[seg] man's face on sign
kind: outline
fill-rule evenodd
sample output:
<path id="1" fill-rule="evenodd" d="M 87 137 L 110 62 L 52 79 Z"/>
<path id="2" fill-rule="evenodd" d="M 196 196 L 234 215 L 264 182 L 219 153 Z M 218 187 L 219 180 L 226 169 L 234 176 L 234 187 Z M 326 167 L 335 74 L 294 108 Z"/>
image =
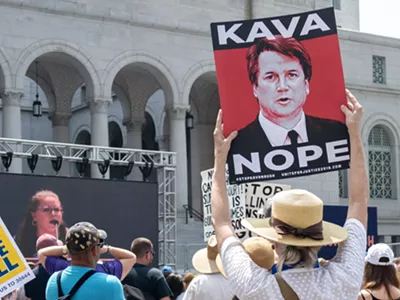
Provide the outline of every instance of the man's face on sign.
<path id="1" fill-rule="evenodd" d="M 300 113 L 309 93 L 309 83 L 304 74 L 301 64 L 297 58 L 286 56 L 280 53 L 271 51 L 265 51 L 260 54 L 258 60 L 259 68 L 259 72 L 257 80 L 257 84 L 253 85 L 254 96 L 259 100 L 259 104 L 263 114 L 266 118 L 272 121 L 276 120 L 289 119 L 296 117 Z"/>

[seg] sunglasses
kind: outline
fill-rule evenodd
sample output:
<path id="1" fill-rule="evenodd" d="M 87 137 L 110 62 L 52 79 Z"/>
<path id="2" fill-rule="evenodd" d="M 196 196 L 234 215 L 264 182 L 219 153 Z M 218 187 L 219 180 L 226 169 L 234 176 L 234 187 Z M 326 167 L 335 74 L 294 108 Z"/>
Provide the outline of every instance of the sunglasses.
<path id="1" fill-rule="evenodd" d="M 62 208 L 56 207 L 43 206 L 39 206 L 37 210 L 42 211 L 40 212 L 51 214 L 53 212 L 57 214 L 58 213 L 63 213 L 63 212 Z"/>
<path id="2" fill-rule="evenodd" d="M 150 252 L 152 255 L 154 257 L 156 253 L 152 250 L 149 250 L 146 252 Z"/>

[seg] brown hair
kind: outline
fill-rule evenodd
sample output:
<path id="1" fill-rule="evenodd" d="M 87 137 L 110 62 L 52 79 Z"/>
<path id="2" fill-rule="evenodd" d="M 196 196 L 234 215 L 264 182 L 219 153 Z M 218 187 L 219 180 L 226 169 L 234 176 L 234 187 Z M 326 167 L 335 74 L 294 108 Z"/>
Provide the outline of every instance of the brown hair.
<path id="1" fill-rule="evenodd" d="M 185 286 L 185 290 L 186 290 L 191 282 L 195 277 L 195 275 L 189 272 L 190 273 L 186 273 L 183 278 L 183 281 Z"/>
<path id="2" fill-rule="evenodd" d="M 396 269 L 393 265 L 383 266 L 379 266 L 371 264 L 368 262 L 366 262 L 364 272 L 363 289 L 378 289 L 384 285 L 385 290 L 388 295 L 389 299 L 393 299 L 390 290 L 390 286 L 395 286 L 393 287 L 399 288 L 399 280 L 396 273 Z"/>
<path id="3" fill-rule="evenodd" d="M 152 243 L 149 239 L 141 237 L 139 238 L 137 238 L 132 242 L 130 251 L 135 254 L 137 258 L 143 258 L 146 254 L 147 252 L 152 251 L 153 248 L 153 244 Z"/>
<path id="4" fill-rule="evenodd" d="M 33 224 L 32 213 L 36 212 L 41 203 L 41 200 L 46 197 L 51 196 L 55 197 L 59 200 L 58 195 L 52 191 L 48 190 L 42 190 L 35 193 L 30 200 L 27 207 L 23 221 L 20 224 L 16 235 L 15 240 L 22 253 L 26 257 L 32 257 L 36 253 L 37 229 Z M 59 239 L 64 241 L 66 232 L 66 226 L 63 221 L 59 226 Z"/>
<path id="5" fill-rule="evenodd" d="M 306 79 L 310 82 L 312 75 L 312 67 L 311 58 L 309 54 L 303 45 L 298 41 L 294 38 L 285 38 L 279 35 L 272 40 L 265 38 L 260 39 L 248 49 L 246 57 L 247 61 L 248 76 L 252 84 L 257 86 L 258 85 L 257 81 L 259 73 L 259 57 L 262 52 L 268 51 L 277 52 L 284 55 L 288 57 L 297 58 L 303 70 Z"/>

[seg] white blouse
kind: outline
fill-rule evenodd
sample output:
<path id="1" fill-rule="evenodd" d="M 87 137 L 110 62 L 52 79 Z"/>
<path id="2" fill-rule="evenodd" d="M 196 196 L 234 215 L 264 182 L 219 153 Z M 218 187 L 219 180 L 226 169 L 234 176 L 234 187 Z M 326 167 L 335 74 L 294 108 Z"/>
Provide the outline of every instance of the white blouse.
<path id="1" fill-rule="evenodd" d="M 314 269 L 294 269 L 283 271 L 282 276 L 287 283 L 291 286 L 301 300 L 320 300 L 330 299 L 334 300 L 353 299 L 357 299 L 362 283 L 364 268 L 365 255 L 367 238 L 365 229 L 361 222 L 355 219 L 351 219 L 346 222 L 345 227 L 348 232 L 348 238 L 339 247 L 336 257 L 331 260 L 326 266 Z M 257 266 L 250 258 L 237 238 L 231 237 L 224 241 L 221 249 L 223 266 L 231 286 L 240 300 L 263 300 L 267 299 L 280 300 L 285 300 L 282 296 L 277 282 L 274 276 L 266 270 Z"/>
<path id="2" fill-rule="evenodd" d="M 187 289 L 184 296 L 183 300 L 232 300 L 235 294 L 233 293 L 232 289 L 229 284 L 228 280 L 226 280 L 224 276 L 219 273 L 217 274 L 203 274 L 198 276 L 192 280 Z"/>

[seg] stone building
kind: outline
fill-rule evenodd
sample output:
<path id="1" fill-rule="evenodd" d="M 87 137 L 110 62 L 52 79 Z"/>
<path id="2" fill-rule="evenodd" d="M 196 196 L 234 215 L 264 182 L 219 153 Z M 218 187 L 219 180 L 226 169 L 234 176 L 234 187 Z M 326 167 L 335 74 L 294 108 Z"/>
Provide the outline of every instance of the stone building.
<path id="1" fill-rule="evenodd" d="M 196 210 L 201 211 L 200 187 L 200 171 L 212 167 L 213 158 L 212 134 L 214 122 L 219 105 L 218 93 L 209 28 L 209 22 L 273 16 L 335 6 L 346 84 L 363 103 L 366 113 L 363 128 L 363 137 L 370 165 L 371 205 L 378 206 L 380 239 L 389 242 L 400 240 L 399 222 L 400 218 L 399 186 L 400 100 L 400 40 L 359 32 L 359 0 L 152 0 L 71 0 L 5 0 L 0 2 L 0 87 L 2 94 L 1 128 L 3 137 L 121 147 L 151 149 L 178 152 L 178 211 L 183 212 L 182 206 L 189 201 Z M 333 172 L 324 174 L 280 181 L 315 192 L 328 204 L 347 204 L 347 172 Z M 39 100 L 43 103 L 44 115 L 38 118 L 32 116 L 32 103 L 35 99 L 37 83 L 39 91 Z M 11 165 L 11 172 L 29 172 L 27 165 L 17 161 Z M 77 172 L 75 166 L 66 164 L 61 171 L 62 175 L 76 176 Z M 36 172 L 53 174 L 51 166 L 39 163 Z M 186 130 L 186 117 L 189 111 L 194 118 L 194 129 Z M 99 171 L 94 167 L 86 176 L 100 177 Z M 118 169 L 110 170 L 110 177 L 119 178 Z M 140 179 L 140 173 L 134 172 L 133 179 Z M 188 161 L 191 173 L 188 177 Z"/>

